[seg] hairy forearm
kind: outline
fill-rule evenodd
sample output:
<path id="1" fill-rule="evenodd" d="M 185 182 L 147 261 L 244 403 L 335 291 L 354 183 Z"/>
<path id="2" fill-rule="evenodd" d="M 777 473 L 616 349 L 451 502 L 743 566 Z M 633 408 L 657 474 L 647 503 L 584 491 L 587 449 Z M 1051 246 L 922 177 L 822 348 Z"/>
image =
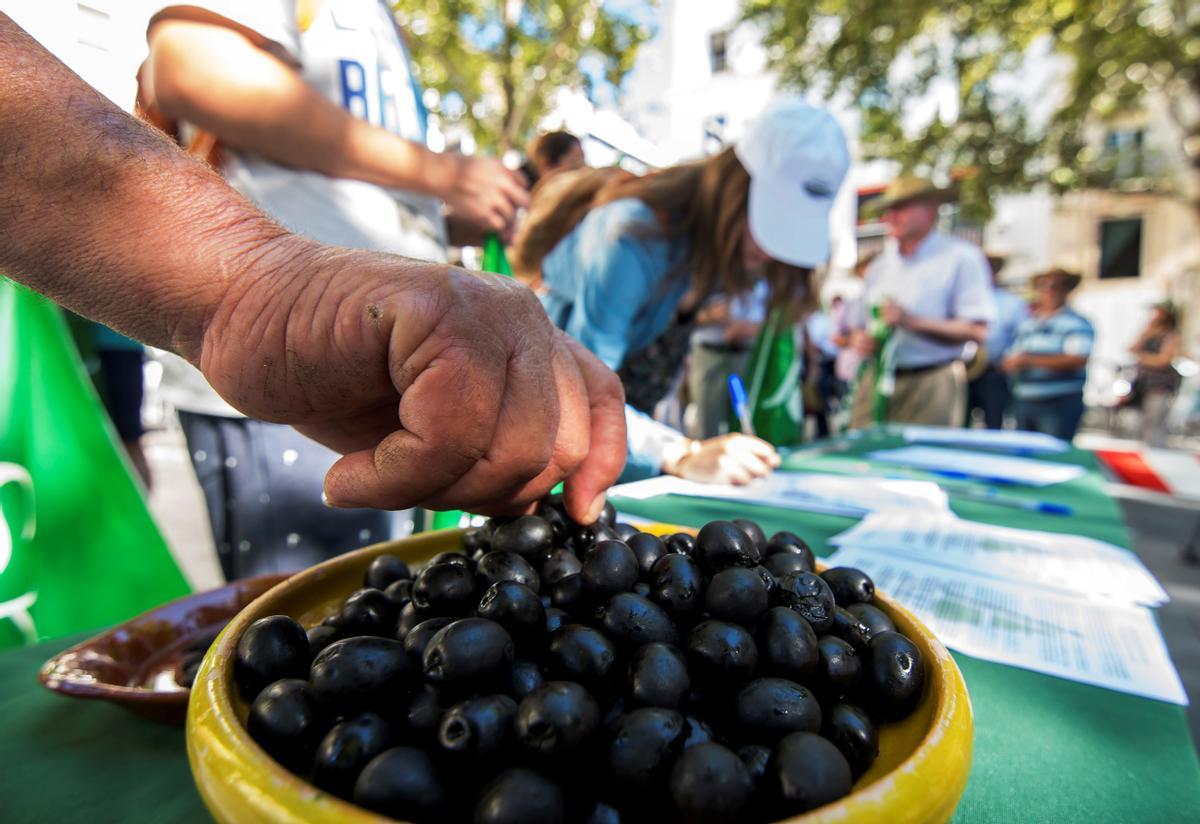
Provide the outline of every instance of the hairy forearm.
<path id="1" fill-rule="evenodd" d="M 907 330 L 943 343 L 964 343 L 970 341 L 981 343 L 985 340 L 987 327 L 985 323 L 953 319 L 941 320 L 928 319 L 908 315 L 904 326 Z"/>
<path id="2" fill-rule="evenodd" d="M 58 61 L 4 15 L 0 18 L 0 142 L 0 270 L 76 311 L 155 346 L 171 349 L 195 361 L 208 320 L 231 289 L 242 287 L 249 262 L 286 253 L 287 233 L 226 186 L 214 172 L 186 157 L 165 138 L 117 109 Z"/>
<path id="3" fill-rule="evenodd" d="M 220 25 L 191 21 L 169 20 L 157 23 L 150 32 L 150 53 L 144 77 L 151 96 L 164 113 L 212 133 L 223 143 L 288 166 L 319 172 L 333 177 L 355 179 L 390 187 L 438 195 L 449 187 L 454 174 L 454 155 L 441 155 L 352 116 L 308 85 L 293 68 L 248 41 L 242 34 Z"/>

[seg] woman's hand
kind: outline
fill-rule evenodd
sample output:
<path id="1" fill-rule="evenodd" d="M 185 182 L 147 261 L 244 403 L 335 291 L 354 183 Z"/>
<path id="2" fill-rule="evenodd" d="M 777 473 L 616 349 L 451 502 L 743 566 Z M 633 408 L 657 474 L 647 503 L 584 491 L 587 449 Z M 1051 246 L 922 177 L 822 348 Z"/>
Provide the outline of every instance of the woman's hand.
<path id="1" fill-rule="evenodd" d="M 781 462 L 780 456 L 770 444 L 758 438 L 739 433 L 733 433 L 700 441 L 690 441 L 681 456 L 663 466 L 664 473 L 703 483 L 744 485 L 756 478 L 768 476 Z"/>

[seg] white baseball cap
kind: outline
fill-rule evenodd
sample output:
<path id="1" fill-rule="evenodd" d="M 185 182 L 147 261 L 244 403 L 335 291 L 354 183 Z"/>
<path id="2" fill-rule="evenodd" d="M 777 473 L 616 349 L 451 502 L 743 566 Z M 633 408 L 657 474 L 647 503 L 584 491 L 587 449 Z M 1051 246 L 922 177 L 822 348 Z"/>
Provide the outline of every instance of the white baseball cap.
<path id="1" fill-rule="evenodd" d="M 829 215 L 850 163 L 846 140 L 840 125 L 827 110 L 814 106 L 795 96 L 785 96 L 774 101 L 747 129 L 735 146 L 735 153 L 750 175 L 748 218 L 750 232 L 756 243 L 773 258 L 795 266 L 814 267 L 826 262 L 830 254 Z"/>

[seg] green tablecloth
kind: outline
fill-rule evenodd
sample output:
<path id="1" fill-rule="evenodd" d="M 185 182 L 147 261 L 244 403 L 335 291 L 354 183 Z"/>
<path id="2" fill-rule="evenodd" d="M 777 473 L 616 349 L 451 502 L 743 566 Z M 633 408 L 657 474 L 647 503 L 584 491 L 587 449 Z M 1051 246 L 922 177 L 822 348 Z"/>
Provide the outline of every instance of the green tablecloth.
<path id="1" fill-rule="evenodd" d="M 967 684 L 976 718 L 973 768 L 955 820 L 964 822 L 1063 822 L 1200 821 L 1200 769 L 1183 708 L 955 654 Z M 1050 459 L 1085 466 L 1090 473 L 1074 481 L 1038 490 L 1022 487 L 1005 488 L 1003 494 L 1064 503 L 1075 511 L 1072 517 L 1036 513 L 999 505 L 951 498 L 952 509 L 961 517 L 988 523 L 1085 535 L 1126 547 L 1131 545 L 1118 505 L 1103 491 L 1104 480 L 1092 454 L 1075 450 Z M 670 496 L 646 501 L 614 500 L 620 511 L 665 522 L 697 526 L 714 519 L 745 516 L 756 519 L 768 533 L 786 528 L 806 537 L 820 555 L 830 554 L 822 542 L 853 524 L 854 519 L 719 501 Z M 863 458 L 871 450 L 904 445 L 900 438 L 871 432 L 854 441 L 844 440 L 788 456 L 783 468 L 844 474 L 887 473 L 890 468 Z"/>
<path id="2" fill-rule="evenodd" d="M 955 655 L 968 684 L 976 717 L 974 768 L 957 814 L 960 821 L 1047 822 L 1195 821 L 1200 811 L 1200 770 L 1182 708 Z M 208 819 L 189 776 L 182 731 L 140 719 L 116 707 L 97 702 L 72 701 L 53 695 L 35 683 L 41 661 L 78 639 L 71 638 L 0 655 L 0 819 L 7 824 L 34 822 L 200 822 Z M 969 501 L 952 503 L 959 515 L 982 521 L 1085 534 L 1128 547 L 1128 536 L 1116 505 L 1103 493 L 1102 480 L 1089 453 L 1073 452 L 1058 459 L 1093 469 L 1086 477 L 1036 493 L 1076 508 L 1073 518 L 1037 514 Z M 617 501 L 623 511 L 661 520 L 697 525 L 715 518 L 751 514 L 768 530 L 793 529 L 818 544 L 853 523 L 850 519 L 710 501 L 667 498 L 645 502 Z M 900 443 L 876 435 L 864 440 L 842 443 L 844 451 L 815 456 L 800 454 L 789 459 L 789 468 L 836 472 L 861 471 L 864 451 Z"/>

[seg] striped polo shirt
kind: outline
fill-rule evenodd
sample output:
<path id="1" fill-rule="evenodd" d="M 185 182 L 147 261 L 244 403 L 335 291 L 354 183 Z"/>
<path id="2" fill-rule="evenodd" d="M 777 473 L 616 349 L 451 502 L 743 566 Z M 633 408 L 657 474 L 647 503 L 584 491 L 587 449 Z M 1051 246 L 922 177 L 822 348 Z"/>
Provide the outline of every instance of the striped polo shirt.
<path id="1" fill-rule="evenodd" d="M 1047 317 L 1030 316 L 1020 324 L 1011 351 L 1039 355 L 1069 355 L 1090 356 L 1094 340 L 1094 331 L 1090 322 L 1067 306 Z M 1026 400 L 1050 399 L 1082 393 L 1086 377 L 1086 368 L 1068 372 L 1038 368 L 1027 368 L 1016 374 L 1013 386 L 1014 397 Z"/>

